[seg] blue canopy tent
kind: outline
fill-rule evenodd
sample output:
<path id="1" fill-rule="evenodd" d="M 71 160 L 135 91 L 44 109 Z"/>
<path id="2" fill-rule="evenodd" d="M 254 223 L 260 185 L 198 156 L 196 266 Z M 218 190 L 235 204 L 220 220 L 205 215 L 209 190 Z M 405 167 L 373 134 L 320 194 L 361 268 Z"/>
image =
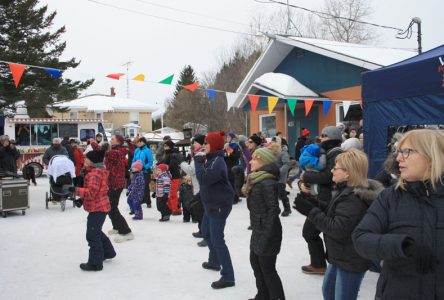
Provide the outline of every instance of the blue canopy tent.
<path id="1" fill-rule="evenodd" d="M 387 145 L 390 137 L 388 133 L 398 126 L 425 127 L 429 125 L 444 125 L 444 45 L 429 51 L 406 60 L 380 69 L 364 73 L 362 77 L 362 92 L 364 123 L 365 152 L 369 155 L 370 165 L 369 177 L 373 177 L 380 171 L 387 156 Z"/>

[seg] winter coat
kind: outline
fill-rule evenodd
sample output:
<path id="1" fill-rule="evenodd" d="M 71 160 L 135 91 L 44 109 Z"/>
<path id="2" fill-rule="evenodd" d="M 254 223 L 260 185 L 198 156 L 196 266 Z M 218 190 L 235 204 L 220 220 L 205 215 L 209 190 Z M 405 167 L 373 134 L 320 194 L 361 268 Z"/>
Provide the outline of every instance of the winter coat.
<path id="1" fill-rule="evenodd" d="M 171 178 L 169 173 L 168 172 L 164 172 L 157 176 L 156 179 L 156 196 L 157 198 L 161 198 L 165 195 L 168 195 L 170 191 Z"/>
<path id="2" fill-rule="evenodd" d="M 199 193 L 200 188 L 198 180 L 197 180 L 195 167 L 194 160 L 192 160 L 189 165 L 186 161 L 181 162 L 180 165 L 181 170 L 191 177 L 193 189 L 193 194 L 196 195 Z"/>
<path id="3" fill-rule="evenodd" d="M 45 152 L 42 159 L 45 164 L 48 165 L 52 157 L 56 155 L 64 155 L 69 157 L 68 153 L 65 147 L 61 146 L 57 149 L 54 148 L 54 146 L 49 147 Z"/>
<path id="4" fill-rule="evenodd" d="M 332 191 L 333 185 L 331 169 L 335 166 L 335 162 L 336 156 L 343 152 L 340 147 L 341 141 L 337 140 L 329 140 L 322 143 L 321 146 L 326 152 L 327 163 L 325 169 L 319 172 L 313 171 L 305 171 L 301 179 L 304 183 L 311 184 L 319 184 L 319 192 L 317 198 L 320 206 L 326 207 L 330 200 L 332 195 Z"/>
<path id="5" fill-rule="evenodd" d="M 161 141 L 157 146 L 156 152 L 155 154 L 155 158 L 157 162 L 160 162 L 164 160 L 164 147 L 165 141 Z"/>
<path id="6" fill-rule="evenodd" d="M 225 150 L 224 153 L 224 159 L 227 166 L 228 177 L 230 181 L 230 182 L 234 182 L 234 175 L 231 171 L 233 167 L 239 165 L 239 160 L 241 156 L 241 152 L 237 143 L 230 143 L 231 147 L 232 150 L 233 148 L 233 152 L 229 153 Z"/>
<path id="7" fill-rule="evenodd" d="M 295 145 L 295 157 L 294 157 L 296 161 L 300 161 L 299 160 L 301 154 L 301 150 L 303 147 L 312 143 L 312 140 L 308 138 L 304 137 L 299 137 Z"/>
<path id="8" fill-rule="evenodd" d="M 335 265 L 348 272 L 365 272 L 370 267 L 370 261 L 360 256 L 356 251 L 352 242 L 351 234 L 362 218 L 371 204 L 383 189 L 382 185 L 378 182 L 373 180 L 369 180 L 370 187 L 366 188 L 349 187 L 344 183 L 338 185 L 338 189 L 334 193 L 335 195 L 328 205 L 325 212 L 318 208 L 312 209 L 307 218 L 315 225 L 317 229 L 324 233 L 324 239 L 327 251 L 327 258 L 330 263 Z"/>
<path id="9" fill-rule="evenodd" d="M 144 197 L 145 189 L 145 183 L 144 176 L 142 172 L 137 172 L 132 174 L 134 175 L 132 176 L 130 185 L 128 187 L 128 197 L 129 201 L 132 201 L 129 203 L 133 203 L 137 202 L 141 203 Z"/>
<path id="10" fill-rule="evenodd" d="M 276 164 L 268 164 L 257 171 L 265 171 L 274 175 L 276 179 L 270 178 L 265 179 L 252 185 L 248 192 L 247 199 L 248 207 L 250 211 L 250 222 L 252 229 L 252 233 L 250 243 L 250 248 L 256 255 L 265 256 L 277 255 L 280 251 L 282 236 L 282 228 L 279 216 L 280 211 L 278 202 L 277 179 L 279 177 L 279 170 Z"/>
<path id="11" fill-rule="evenodd" d="M 135 150 L 132 162 L 133 163 L 139 160 L 142 162 L 143 169 L 143 173 L 147 174 L 148 173 L 149 173 L 153 164 L 153 155 L 151 150 L 145 145 L 143 147 L 139 147 Z"/>
<path id="12" fill-rule="evenodd" d="M 6 147 L 2 146 L 0 148 L 0 170 L 15 173 L 17 172 L 17 161 L 20 155 L 20 154 L 16 147 L 12 148 L 9 146 Z"/>
<path id="13" fill-rule="evenodd" d="M 194 198 L 193 193 L 192 186 L 186 183 L 181 183 L 179 187 L 179 202 L 185 209 L 190 210 L 191 208 L 191 202 L 192 204 Z"/>
<path id="14" fill-rule="evenodd" d="M 64 140 L 66 139 L 62 140 L 61 144 L 67 151 L 69 159 L 75 163 L 74 158 L 74 153 L 73 148 L 70 143 L 69 140 Z"/>
<path id="15" fill-rule="evenodd" d="M 231 211 L 233 202 L 234 192 L 228 180 L 227 168 L 223 158 L 223 151 L 216 152 L 212 152 L 206 155 L 206 162 L 203 157 L 196 156 L 194 159 L 197 178 L 200 185 L 200 195 L 204 207 L 205 213 L 211 216 L 218 216 L 227 217 Z"/>
<path id="16" fill-rule="evenodd" d="M 430 300 L 444 299 L 444 186 L 438 182 L 435 191 L 430 183 L 418 182 L 406 183 L 405 190 L 392 186 L 384 190 L 369 209 L 361 222 L 354 231 L 352 236 L 357 252 L 368 259 L 379 260 L 384 260 L 382 271 L 377 284 L 376 299 L 407 299 Z M 430 247 L 440 262 L 437 266 L 434 273 L 421 274 L 417 272 L 414 259 L 406 257 L 402 246 L 407 237 L 416 242 Z"/>
<path id="17" fill-rule="evenodd" d="M 179 149 L 173 148 L 175 149 L 170 149 L 166 154 L 165 158 L 164 163 L 168 165 L 169 169 L 168 167 L 170 173 L 172 177 L 172 179 L 177 179 L 181 178 L 180 173 L 180 164 L 183 160 L 183 157 L 178 150 Z"/>
<path id="18" fill-rule="evenodd" d="M 104 160 L 106 168 L 109 172 L 109 178 L 108 180 L 109 188 L 115 190 L 119 189 L 123 189 L 125 186 L 126 180 L 125 182 L 126 168 L 127 166 L 125 158 L 128 152 L 128 151 L 125 147 L 118 145 L 113 145 L 110 151 L 106 152 L 105 156 L 105 160 Z"/>
<path id="19" fill-rule="evenodd" d="M 299 166 L 302 170 L 313 169 L 320 171 L 326 168 L 326 154 L 324 150 L 320 148 L 317 144 L 309 144 L 311 145 L 305 146 L 301 149 L 301 155 L 299 159 Z"/>
<path id="20" fill-rule="evenodd" d="M 99 163 L 93 165 L 89 171 L 88 169 L 85 176 L 84 183 L 83 187 L 79 187 L 76 189 L 76 193 L 79 197 L 83 198 L 83 206 L 85 211 L 92 212 L 109 212 L 111 209 L 110 202 L 108 196 L 108 179 L 109 173 L 104 167 L 103 163 Z"/>
<path id="21" fill-rule="evenodd" d="M 75 166 L 75 171 L 76 177 L 80 176 L 84 161 L 84 157 L 83 152 L 77 147 L 79 146 L 74 146 L 73 149 L 74 160 Z"/>
<path id="22" fill-rule="evenodd" d="M 291 164 L 290 157 L 288 151 L 288 147 L 284 145 L 283 145 L 277 161 L 277 165 L 279 169 L 280 172 L 279 177 L 279 183 L 281 183 L 285 184 L 287 180 L 289 170 L 290 170 L 292 166 Z"/>

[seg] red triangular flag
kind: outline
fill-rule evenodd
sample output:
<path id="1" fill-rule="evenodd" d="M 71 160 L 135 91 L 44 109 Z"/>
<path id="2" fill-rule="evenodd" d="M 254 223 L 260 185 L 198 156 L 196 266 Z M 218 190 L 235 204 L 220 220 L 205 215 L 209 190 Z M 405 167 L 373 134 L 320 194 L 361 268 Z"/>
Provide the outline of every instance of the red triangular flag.
<path id="1" fill-rule="evenodd" d="M 193 92 L 198 88 L 199 84 L 200 83 L 196 82 L 188 85 L 186 85 L 182 87 Z"/>
<path id="2" fill-rule="evenodd" d="M 310 99 L 304 99 L 305 107 L 305 114 L 307 117 L 311 109 L 314 102 L 314 100 Z"/>
<path id="3" fill-rule="evenodd" d="M 248 95 L 251 107 L 252 112 L 255 112 L 258 104 L 258 102 L 260 98 L 260 96 L 256 95 Z"/>
<path id="4" fill-rule="evenodd" d="M 106 77 L 117 80 L 119 80 L 121 76 L 125 75 L 125 73 L 113 73 L 115 74 L 110 74 L 106 75 Z"/>
<path id="5" fill-rule="evenodd" d="M 19 64 L 9 63 L 9 65 L 13 78 L 16 88 L 18 87 L 20 80 L 23 74 L 25 69 L 26 69 L 26 65 Z"/>

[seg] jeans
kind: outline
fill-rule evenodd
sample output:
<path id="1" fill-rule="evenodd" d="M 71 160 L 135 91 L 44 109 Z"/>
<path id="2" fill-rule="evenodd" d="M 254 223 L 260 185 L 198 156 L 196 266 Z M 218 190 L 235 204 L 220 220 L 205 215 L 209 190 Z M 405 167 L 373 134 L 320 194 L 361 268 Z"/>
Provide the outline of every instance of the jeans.
<path id="1" fill-rule="evenodd" d="M 323 242 L 320 236 L 320 232 L 307 218 L 303 226 L 303 237 L 305 240 L 307 242 L 310 256 L 310 262 L 313 267 L 320 268 L 326 267 L 325 254 Z"/>
<path id="2" fill-rule="evenodd" d="M 220 273 L 221 275 L 221 281 L 234 282 L 235 280 L 234 276 L 234 272 L 230 255 L 229 251 L 226 245 L 224 238 L 224 229 L 228 215 L 225 214 L 225 213 L 218 216 L 216 212 L 215 215 L 209 216 L 206 212 L 203 217 L 202 226 L 201 228 L 203 237 L 206 241 L 208 245 L 209 250 L 209 254 L 208 263 L 212 266 L 221 266 L 222 268 Z"/>
<path id="3" fill-rule="evenodd" d="M 366 272 L 348 272 L 333 264 L 329 264 L 323 280 L 322 291 L 324 300 L 353 300 L 357 299 L 360 286 L 365 273 Z"/>
<path id="4" fill-rule="evenodd" d="M 106 218 L 107 213 L 103 212 L 89 212 L 87 219 L 87 224 L 86 239 L 90 248 L 89 251 L 89 256 L 88 263 L 95 266 L 102 266 L 103 264 L 104 257 L 111 257 L 115 256 L 115 251 L 109 239 L 102 231 L 102 227 Z"/>
<path id="5" fill-rule="evenodd" d="M 257 300 L 285 300 L 285 297 L 281 280 L 275 268 L 277 255 L 269 256 L 260 256 L 256 255 L 253 251 L 250 251 L 250 263 L 253 270 L 256 281 L 256 285 L 258 290 L 257 294 L 254 299 Z"/>
<path id="6" fill-rule="evenodd" d="M 125 219 L 121 214 L 118 208 L 120 196 L 122 191 L 122 188 L 118 189 L 109 189 L 108 196 L 110 201 L 111 209 L 109 213 L 108 214 L 110 218 L 112 223 L 113 229 L 117 230 L 119 234 L 127 234 L 131 232 L 131 230 L 128 225 Z"/>

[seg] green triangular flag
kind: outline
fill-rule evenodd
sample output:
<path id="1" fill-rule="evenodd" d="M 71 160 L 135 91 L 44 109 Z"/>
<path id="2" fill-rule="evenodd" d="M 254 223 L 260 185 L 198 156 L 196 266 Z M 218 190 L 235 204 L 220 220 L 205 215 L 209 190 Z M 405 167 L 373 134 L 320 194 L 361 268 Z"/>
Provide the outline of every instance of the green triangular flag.
<path id="1" fill-rule="evenodd" d="M 159 83 L 164 84 L 169 84 L 169 85 L 171 84 L 173 80 L 174 74 L 166 78 L 159 82 Z"/>
<path id="2" fill-rule="evenodd" d="M 297 103 L 297 99 L 294 99 L 290 98 L 286 100 L 288 101 L 287 102 L 289 106 L 290 111 L 293 117 L 294 117 L 294 111 Z"/>

